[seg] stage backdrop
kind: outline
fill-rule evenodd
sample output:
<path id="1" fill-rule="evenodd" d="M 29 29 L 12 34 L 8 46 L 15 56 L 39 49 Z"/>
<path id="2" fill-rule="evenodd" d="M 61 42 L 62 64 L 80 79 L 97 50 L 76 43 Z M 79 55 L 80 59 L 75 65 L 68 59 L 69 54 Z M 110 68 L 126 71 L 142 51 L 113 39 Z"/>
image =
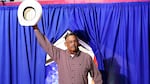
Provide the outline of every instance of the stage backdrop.
<path id="1" fill-rule="evenodd" d="M 127 3 L 93 4 L 65 4 L 47 5 L 43 5 L 43 14 L 41 19 L 38 25 L 42 33 L 47 36 L 50 42 L 53 43 L 61 37 L 65 31 L 69 29 L 77 34 L 79 38 L 91 46 L 98 62 L 98 68 L 102 71 L 105 83 L 110 84 L 149 84 L 150 82 L 149 78 L 150 72 L 149 70 L 150 66 L 150 62 L 149 57 L 150 47 L 149 43 L 150 39 L 150 3 L 146 2 L 142 3 Z M 1 6 L 0 9 L 0 70 L 0 84 L 44 84 L 45 80 L 45 58 L 46 54 L 44 50 L 40 46 L 37 41 L 33 29 L 30 27 L 25 27 L 21 26 L 18 22 L 17 16 L 17 12 L 18 6 Z"/>

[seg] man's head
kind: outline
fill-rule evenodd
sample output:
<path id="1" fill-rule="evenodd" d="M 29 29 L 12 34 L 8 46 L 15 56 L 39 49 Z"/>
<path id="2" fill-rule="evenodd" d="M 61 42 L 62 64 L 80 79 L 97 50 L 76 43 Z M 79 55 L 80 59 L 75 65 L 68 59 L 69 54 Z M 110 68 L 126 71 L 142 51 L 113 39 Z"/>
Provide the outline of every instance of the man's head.
<path id="1" fill-rule="evenodd" d="M 79 46 L 78 40 L 76 34 L 72 33 L 70 33 L 66 35 L 65 38 L 65 45 L 71 54 L 75 54 L 78 50 L 78 44 Z"/>

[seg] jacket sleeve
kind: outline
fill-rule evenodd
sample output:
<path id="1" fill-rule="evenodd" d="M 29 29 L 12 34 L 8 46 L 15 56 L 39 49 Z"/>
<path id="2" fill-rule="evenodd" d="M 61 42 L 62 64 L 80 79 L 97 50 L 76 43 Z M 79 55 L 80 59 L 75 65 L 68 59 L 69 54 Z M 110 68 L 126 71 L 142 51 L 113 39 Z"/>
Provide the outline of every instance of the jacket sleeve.
<path id="1" fill-rule="evenodd" d="M 98 69 L 94 63 L 94 62 L 91 57 L 90 64 L 91 62 L 90 70 L 90 74 L 94 81 L 94 84 L 102 84 L 102 78 L 101 74 Z"/>
<path id="2" fill-rule="evenodd" d="M 40 45 L 49 55 L 54 61 L 58 62 L 60 57 L 60 51 L 62 50 L 52 45 L 46 37 L 47 36 L 45 36 L 40 32 L 38 28 L 36 29 L 34 29 L 34 31 L 36 35 L 38 41 Z"/>

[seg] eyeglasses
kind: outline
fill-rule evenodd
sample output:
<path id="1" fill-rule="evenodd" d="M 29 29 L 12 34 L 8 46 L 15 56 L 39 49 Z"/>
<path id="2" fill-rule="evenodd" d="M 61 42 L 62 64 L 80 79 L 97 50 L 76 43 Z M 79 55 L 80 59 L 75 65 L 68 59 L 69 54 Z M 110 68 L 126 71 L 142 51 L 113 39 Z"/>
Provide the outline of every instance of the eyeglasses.
<path id="1" fill-rule="evenodd" d="M 65 41 L 70 44 L 73 43 L 77 43 L 79 41 L 77 40 L 72 40 L 68 41 Z"/>

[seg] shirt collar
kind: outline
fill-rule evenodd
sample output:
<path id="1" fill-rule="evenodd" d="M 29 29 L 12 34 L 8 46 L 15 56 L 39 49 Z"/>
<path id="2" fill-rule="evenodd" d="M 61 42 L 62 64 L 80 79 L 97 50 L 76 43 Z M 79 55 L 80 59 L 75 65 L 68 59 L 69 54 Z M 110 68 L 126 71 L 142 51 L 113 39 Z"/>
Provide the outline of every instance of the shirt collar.
<path id="1" fill-rule="evenodd" d="M 76 57 L 74 56 L 78 57 L 79 56 L 81 51 L 79 49 L 75 55 L 73 56 Z M 67 49 L 66 51 L 69 56 L 71 55 Z"/>

